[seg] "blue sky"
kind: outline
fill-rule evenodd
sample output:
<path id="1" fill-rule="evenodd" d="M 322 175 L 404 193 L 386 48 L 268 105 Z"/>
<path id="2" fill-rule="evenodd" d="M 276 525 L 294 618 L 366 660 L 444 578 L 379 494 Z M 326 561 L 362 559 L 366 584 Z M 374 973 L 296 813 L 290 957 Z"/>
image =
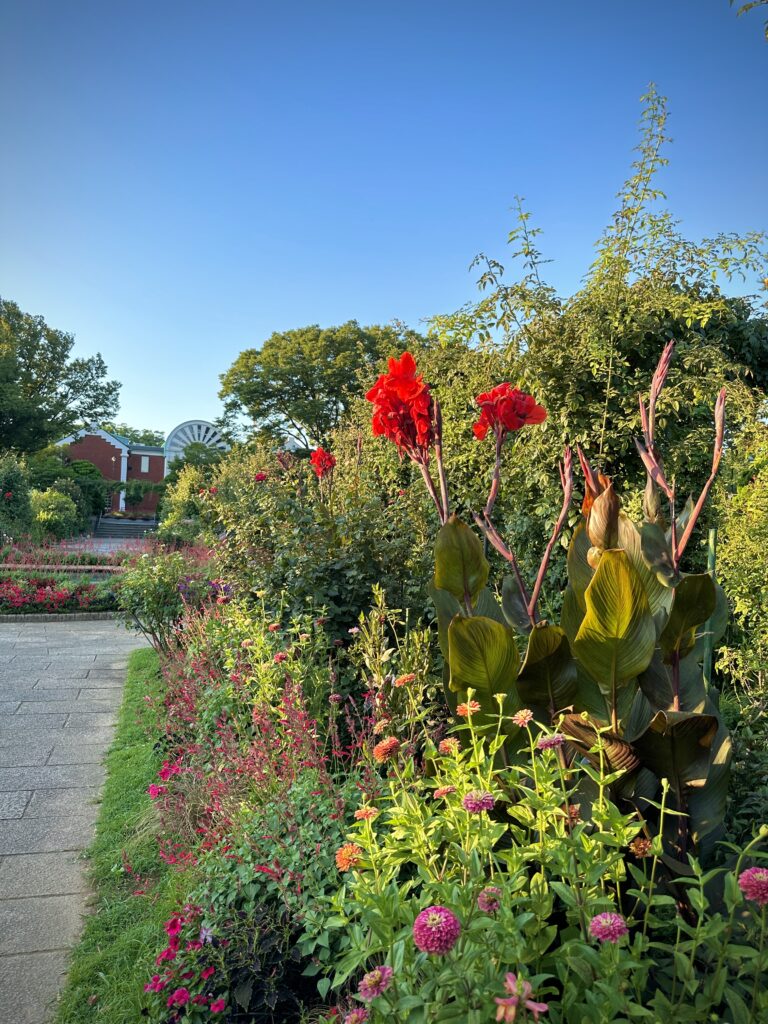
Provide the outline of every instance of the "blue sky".
<path id="1" fill-rule="evenodd" d="M 120 418 L 134 425 L 166 430 L 181 420 L 218 415 L 218 377 L 242 350 L 281 330 L 312 323 L 407 321 L 453 310 L 476 294 L 468 263 L 479 249 L 503 257 L 513 196 L 523 194 L 543 234 L 549 278 L 565 294 L 577 288 L 631 159 L 642 95 L 651 79 L 670 100 L 671 164 L 660 181 L 689 236 L 768 228 L 768 54 L 759 13 L 738 18 L 726 0 L 594 0 L 543 3 L 518 0 L 392 0 L 387 3 L 135 0 L 131 5 L 89 0 L 8 0 L 0 6 L 0 116 L 4 143 L 0 171 L 0 294 L 76 335 L 78 353 L 100 351 L 123 386 Z"/>

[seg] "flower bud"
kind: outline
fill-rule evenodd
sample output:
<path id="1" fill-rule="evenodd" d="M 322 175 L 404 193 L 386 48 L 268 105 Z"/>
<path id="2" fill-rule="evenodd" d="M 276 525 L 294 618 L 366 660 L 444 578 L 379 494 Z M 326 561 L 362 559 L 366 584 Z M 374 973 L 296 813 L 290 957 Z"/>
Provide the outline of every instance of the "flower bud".
<path id="1" fill-rule="evenodd" d="M 608 481 L 604 491 L 596 498 L 590 510 L 587 527 L 589 538 L 593 546 L 603 550 L 618 547 L 618 522 L 621 505 L 620 499 L 614 490 L 612 482 Z"/>

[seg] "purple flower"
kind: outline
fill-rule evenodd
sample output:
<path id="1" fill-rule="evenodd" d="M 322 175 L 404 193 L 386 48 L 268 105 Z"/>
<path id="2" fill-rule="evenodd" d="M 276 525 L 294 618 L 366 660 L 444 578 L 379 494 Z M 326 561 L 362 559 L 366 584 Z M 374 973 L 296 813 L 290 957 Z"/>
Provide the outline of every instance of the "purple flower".
<path id="1" fill-rule="evenodd" d="M 760 867 L 753 867 L 746 870 L 739 875 L 738 882 L 739 887 L 746 898 L 757 903 L 761 907 L 768 905 L 768 868 Z"/>
<path id="2" fill-rule="evenodd" d="M 490 792 L 477 790 L 468 793 L 463 797 L 462 802 L 464 809 L 471 813 L 479 813 L 493 809 L 495 801 L 493 796 Z"/>
<path id="3" fill-rule="evenodd" d="M 589 930 L 591 936 L 603 942 L 617 943 L 622 937 L 628 933 L 628 926 L 623 916 L 612 912 L 605 912 L 597 915 L 590 921 Z"/>
<path id="4" fill-rule="evenodd" d="M 457 917 L 448 909 L 442 906 L 437 905 L 426 908 L 418 915 L 413 926 L 413 932 L 414 942 L 420 951 L 433 954 L 446 954 L 455 946 L 461 931 L 461 926 Z"/>
<path id="5" fill-rule="evenodd" d="M 485 913 L 494 913 L 499 910 L 501 905 L 500 898 L 502 894 L 501 889 L 495 886 L 488 886 L 481 891 L 477 898 L 477 905 L 480 910 Z"/>
<path id="6" fill-rule="evenodd" d="M 359 998 L 366 1002 L 370 1001 L 384 993 L 390 986 L 394 972 L 392 968 L 388 966 L 382 966 L 372 970 L 365 975 L 361 981 L 358 994 Z"/>
<path id="7" fill-rule="evenodd" d="M 540 750 L 546 750 L 555 749 L 561 747 L 565 741 L 565 737 L 561 734 L 554 734 L 550 736 L 541 736 L 537 743 L 537 748 Z"/>

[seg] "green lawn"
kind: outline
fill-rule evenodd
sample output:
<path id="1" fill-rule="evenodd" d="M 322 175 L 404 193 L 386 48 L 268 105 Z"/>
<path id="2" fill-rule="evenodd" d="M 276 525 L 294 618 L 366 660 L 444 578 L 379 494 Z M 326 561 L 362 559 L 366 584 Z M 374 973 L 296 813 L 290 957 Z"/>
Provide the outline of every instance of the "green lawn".
<path id="1" fill-rule="evenodd" d="M 87 918 L 82 940 L 74 952 L 70 972 L 56 1016 L 56 1024 L 83 1024 L 99 1020 L 115 1024 L 136 1024 L 141 1018 L 143 984 L 153 972 L 155 955 L 163 946 L 162 924 L 183 899 L 184 876 L 168 867 L 157 855 L 155 814 L 145 789 L 155 779 L 162 757 L 157 745 L 159 730 L 154 716 L 146 710 L 145 694 L 157 695 L 162 691 L 157 654 L 146 648 L 131 654 L 123 703 L 114 742 L 107 759 L 108 773 L 94 842 L 88 852 L 96 912 Z M 136 889 L 143 889 L 147 895 L 134 896 Z M 130 863 L 133 876 L 124 869 Z"/>

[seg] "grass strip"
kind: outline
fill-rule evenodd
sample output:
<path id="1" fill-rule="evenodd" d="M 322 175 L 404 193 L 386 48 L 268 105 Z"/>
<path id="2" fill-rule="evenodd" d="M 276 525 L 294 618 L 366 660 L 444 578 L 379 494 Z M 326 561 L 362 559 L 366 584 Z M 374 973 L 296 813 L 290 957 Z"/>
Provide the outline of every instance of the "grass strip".
<path id="1" fill-rule="evenodd" d="M 159 719 L 144 698 L 161 696 L 162 685 L 157 654 L 149 648 L 131 653 L 115 738 L 106 760 L 107 774 L 94 842 L 88 850 L 90 878 L 95 898 L 95 912 L 87 917 L 81 941 L 73 952 L 69 974 L 56 1013 L 55 1024 L 84 1024 L 100 1020 L 114 1024 L 135 1024 L 142 1019 L 143 986 L 153 972 L 155 956 L 163 942 L 162 924 L 184 900 L 185 877 L 159 859 L 156 838 L 157 820 L 145 790 L 155 779 L 161 760 Z"/>

